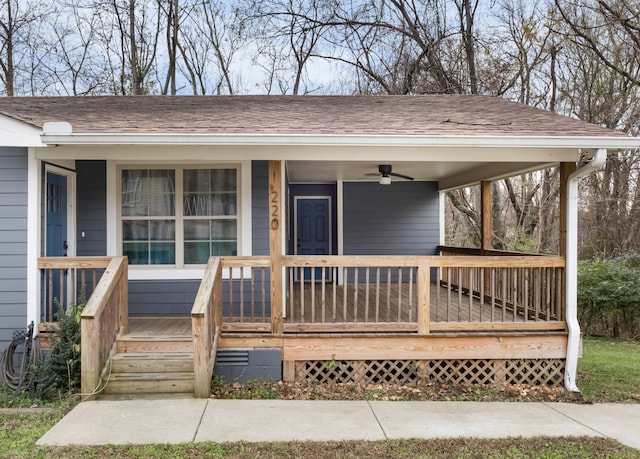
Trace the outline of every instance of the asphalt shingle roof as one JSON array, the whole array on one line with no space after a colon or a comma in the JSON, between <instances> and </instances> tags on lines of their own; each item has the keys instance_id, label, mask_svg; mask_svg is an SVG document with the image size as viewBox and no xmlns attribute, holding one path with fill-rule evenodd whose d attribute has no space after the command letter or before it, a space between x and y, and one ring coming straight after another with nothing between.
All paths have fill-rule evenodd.
<instances>
[{"instance_id":1,"label":"asphalt shingle roof","mask_svg":"<svg viewBox=\"0 0 640 459\"><path fill-rule=\"evenodd\" d=\"M625 134L528 106L493 97L469 95L427 95L421 96L112 96L58 97L0 97L0 113L40 127L46 122L65 121L72 125L74 133L111 133L242 134L420 135L464 136L588 136L601 137L624 136Z\"/></svg>"}]
</instances>

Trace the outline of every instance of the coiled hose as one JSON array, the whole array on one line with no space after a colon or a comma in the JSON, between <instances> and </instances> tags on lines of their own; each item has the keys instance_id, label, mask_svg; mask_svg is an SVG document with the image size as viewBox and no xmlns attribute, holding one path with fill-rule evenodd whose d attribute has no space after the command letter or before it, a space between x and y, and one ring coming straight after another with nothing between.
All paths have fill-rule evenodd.
<instances>
[{"instance_id":1,"label":"coiled hose","mask_svg":"<svg viewBox=\"0 0 640 459\"><path fill-rule=\"evenodd\" d=\"M33 332L34 326L33 321L28 327L27 331L18 330L14 331L12 341L0 358L0 380L13 391L19 390L27 380L28 374L32 365L41 361L42 356L38 341L37 339L33 339ZM22 354L18 365L16 365L16 352L22 347Z\"/></svg>"}]
</instances>

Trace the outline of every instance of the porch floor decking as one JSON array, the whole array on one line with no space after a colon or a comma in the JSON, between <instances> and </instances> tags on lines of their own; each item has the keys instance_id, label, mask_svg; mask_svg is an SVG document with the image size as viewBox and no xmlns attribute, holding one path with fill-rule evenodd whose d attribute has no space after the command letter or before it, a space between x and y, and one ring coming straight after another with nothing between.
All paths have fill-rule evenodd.
<instances>
[{"instance_id":1,"label":"porch floor decking","mask_svg":"<svg viewBox=\"0 0 640 459\"><path fill-rule=\"evenodd\" d=\"M192 337L192 330L191 317L130 317L126 336L130 337L149 338L160 336L167 336L188 338Z\"/></svg>"}]
</instances>

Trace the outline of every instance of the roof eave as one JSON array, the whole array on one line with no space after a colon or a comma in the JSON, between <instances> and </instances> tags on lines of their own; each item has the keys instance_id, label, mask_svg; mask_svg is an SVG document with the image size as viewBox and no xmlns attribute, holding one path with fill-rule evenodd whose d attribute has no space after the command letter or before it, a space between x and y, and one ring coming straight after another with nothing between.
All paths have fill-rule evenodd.
<instances>
[{"instance_id":1,"label":"roof eave","mask_svg":"<svg viewBox=\"0 0 640 459\"><path fill-rule=\"evenodd\" d=\"M436 147L445 148L449 147L486 148L512 148L525 147L529 148L594 149L598 148L611 149L629 149L640 148L640 137L608 136L504 136L410 135L328 134L266 134L262 133L240 134L151 133L79 133L65 134L45 133L40 137L43 143L49 145L232 145L261 145L352 146L369 147L376 146Z\"/></svg>"}]
</instances>

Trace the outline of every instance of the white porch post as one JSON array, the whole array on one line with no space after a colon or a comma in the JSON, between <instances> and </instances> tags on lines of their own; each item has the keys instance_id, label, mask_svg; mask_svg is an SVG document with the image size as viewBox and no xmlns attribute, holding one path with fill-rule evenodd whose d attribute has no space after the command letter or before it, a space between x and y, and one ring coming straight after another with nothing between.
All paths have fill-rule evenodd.
<instances>
[{"instance_id":1,"label":"white porch post","mask_svg":"<svg viewBox=\"0 0 640 459\"><path fill-rule=\"evenodd\" d=\"M27 324L33 321L37 331L37 326L40 320L40 273L38 269L38 258L41 252L40 235L40 211L39 200L41 195L40 180L40 167L41 163L36 157L35 148L29 148L28 153L28 192L27 199L28 203L27 226L27 289L26 293L27 309Z\"/></svg>"},{"instance_id":2,"label":"white porch post","mask_svg":"<svg viewBox=\"0 0 640 459\"><path fill-rule=\"evenodd\" d=\"M581 178L604 165L607 155L607 149L598 149L592 160L578 169L569 176L567 186L567 201L566 205L567 213L566 248L566 291L565 295L566 320L568 328L568 336L567 353L565 365L565 376L564 380L566 389L573 392L579 392L576 382L576 377L580 340L580 328L577 318L577 269L578 213L578 183Z\"/></svg>"}]
</instances>

